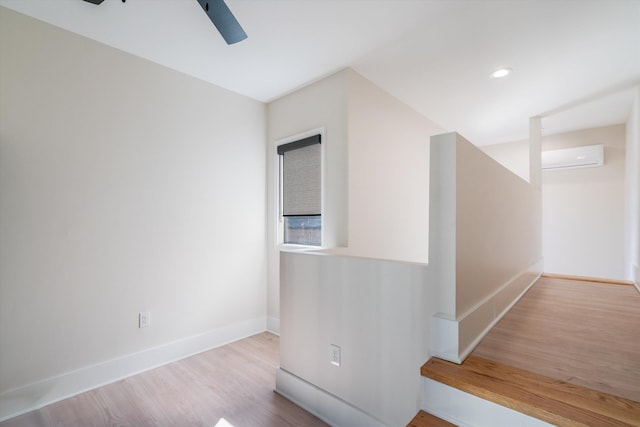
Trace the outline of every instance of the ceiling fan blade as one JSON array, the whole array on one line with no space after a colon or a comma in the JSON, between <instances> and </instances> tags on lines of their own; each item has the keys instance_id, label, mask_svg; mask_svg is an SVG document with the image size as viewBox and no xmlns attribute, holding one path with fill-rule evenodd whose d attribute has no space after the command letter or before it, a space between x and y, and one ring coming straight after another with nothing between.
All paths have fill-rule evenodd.
<instances>
[{"instance_id":1,"label":"ceiling fan blade","mask_svg":"<svg viewBox=\"0 0 640 427\"><path fill-rule=\"evenodd\" d=\"M99 5L105 0L84 0L84 1L94 4Z\"/></svg>"},{"instance_id":2,"label":"ceiling fan blade","mask_svg":"<svg viewBox=\"0 0 640 427\"><path fill-rule=\"evenodd\" d=\"M198 0L199 3L205 11L212 22L216 27L226 42L226 43L230 45L246 39L247 35L223 0Z\"/></svg>"}]
</instances>

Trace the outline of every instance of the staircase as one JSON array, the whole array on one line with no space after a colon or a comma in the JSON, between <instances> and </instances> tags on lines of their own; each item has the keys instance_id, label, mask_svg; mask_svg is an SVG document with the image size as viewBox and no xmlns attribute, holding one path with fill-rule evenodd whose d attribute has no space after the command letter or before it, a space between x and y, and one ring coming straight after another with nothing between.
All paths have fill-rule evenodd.
<instances>
[{"instance_id":1,"label":"staircase","mask_svg":"<svg viewBox=\"0 0 640 427\"><path fill-rule=\"evenodd\" d=\"M434 416L433 415L421 410L418 413L406 427L455 427L455 425Z\"/></svg>"},{"instance_id":2,"label":"staircase","mask_svg":"<svg viewBox=\"0 0 640 427\"><path fill-rule=\"evenodd\" d=\"M462 426L640 426L640 333L637 328L640 323L640 296L633 286L614 286L627 284L590 283L582 278L568 280L545 278L540 280L485 338L461 365L433 357L422 366L423 385L421 409L425 412ZM419 413L409 426L441 424L419 424Z\"/></svg>"},{"instance_id":3,"label":"staircase","mask_svg":"<svg viewBox=\"0 0 640 427\"><path fill-rule=\"evenodd\" d=\"M463 364L459 365L432 357L421 369L421 373L424 377L461 391L553 425L564 426L640 426L640 403L532 373L471 355L467 358Z\"/></svg>"}]
</instances>

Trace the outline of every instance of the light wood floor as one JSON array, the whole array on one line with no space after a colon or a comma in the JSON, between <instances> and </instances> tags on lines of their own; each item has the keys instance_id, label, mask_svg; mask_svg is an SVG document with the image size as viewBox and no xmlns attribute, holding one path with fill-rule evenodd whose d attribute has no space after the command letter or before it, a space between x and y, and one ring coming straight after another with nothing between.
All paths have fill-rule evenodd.
<instances>
[{"instance_id":1,"label":"light wood floor","mask_svg":"<svg viewBox=\"0 0 640 427\"><path fill-rule=\"evenodd\" d=\"M456 427L455 425L450 423L424 411L420 410L416 416L412 419L406 427Z\"/></svg>"},{"instance_id":2,"label":"light wood floor","mask_svg":"<svg viewBox=\"0 0 640 427\"><path fill-rule=\"evenodd\" d=\"M267 332L117 382L0 423L0 427L88 426L215 426L223 418L234 427L327 426L322 421L275 393L275 370L279 363L278 337Z\"/></svg>"},{"instance_id":3,"label":"light wood floor","mask_svg":"<svg viewBox=\"0 0 640 427\"><path fill-rule=\"evenodd\" d=\"M528 415L559 427L600 426L640 427L640 403L627 399L554 379L476 356L470 354L461 365L433 357L421 368L421 373L426 377L500 405Z\"/></svg>"},{"instance_id":4,"label":"light wood floor","mask_svg":"<svg viewBox=\"0 0 640 427\"><path fill-rule=\"evenodd\" d=\"M632 286L606 284L543 277L536 282L525 295L486 336L472 353L472 355L552 378L635 401L640 403L640 293Z\"/></svg>"}]
</instances>

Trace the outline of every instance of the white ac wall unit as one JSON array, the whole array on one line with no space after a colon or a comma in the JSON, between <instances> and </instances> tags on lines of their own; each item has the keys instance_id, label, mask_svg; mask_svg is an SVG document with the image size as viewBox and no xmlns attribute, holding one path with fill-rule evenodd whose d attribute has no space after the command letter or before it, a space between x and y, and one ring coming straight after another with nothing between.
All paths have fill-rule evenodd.
<instances>
[{"instance_id":1,"label":"white ac wall unit","mask_svg":"<svg viewBox=\"0 0 640 427\"><path fill-rule=\"evenodd\" d=\"M542 170L552 170L567 169L602 166L604 163L604 144L584 146L564 149L551 150L542 152Z\"/></svg>"}]
</instances>

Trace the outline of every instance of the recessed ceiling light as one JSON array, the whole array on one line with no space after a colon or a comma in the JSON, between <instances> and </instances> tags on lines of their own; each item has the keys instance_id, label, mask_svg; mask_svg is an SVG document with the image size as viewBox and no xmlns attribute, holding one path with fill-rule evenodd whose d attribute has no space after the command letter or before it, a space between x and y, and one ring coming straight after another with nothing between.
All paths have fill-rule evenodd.
<instances>
[{"instance_id":1,"label":"recessed ceiling light","mask_svg":"<svg viewBox=\"0 0 640 427\"><path fill-rule=\"evenodd\" d=\"M493 78L500 78L508 76L512 71L510 68L502 68L500 69L499 69L490 74L490 77Z\"/></svg>"}]
</instances>

